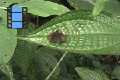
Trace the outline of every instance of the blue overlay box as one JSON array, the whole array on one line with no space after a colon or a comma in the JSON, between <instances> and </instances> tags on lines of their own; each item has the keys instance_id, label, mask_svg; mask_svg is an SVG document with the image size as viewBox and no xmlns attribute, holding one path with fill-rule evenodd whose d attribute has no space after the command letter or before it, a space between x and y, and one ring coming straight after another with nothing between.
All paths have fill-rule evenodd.
<instances>
[{"instance_id":1,"label":"blue overlay box","mask_svg":"<svg viewBox=\"0 0 120 80\"><path fill-rule=\"evenodd\" d=\"M22 21L22 13L12 13L12 21Z\"/></svg>"},{"instance_id":2,"label":"blue overlay box","mask_svg":"<svg viewBox=\"0 0 120 80\"><path fill-rule=\"evenodd\" d=\"M12 8L12 12L22 12L22 7L17 7L13 6Z\"/></svg>"},{"instance_id":3,"label":"blue overlay box","mask_svg":"<svg viewBox=\"0 0 120 80\"><path fill-rule=\"evenodd\" d=\"M22 28L22 22L12 22L12 28Z\"/></svg>"}]
</instances>

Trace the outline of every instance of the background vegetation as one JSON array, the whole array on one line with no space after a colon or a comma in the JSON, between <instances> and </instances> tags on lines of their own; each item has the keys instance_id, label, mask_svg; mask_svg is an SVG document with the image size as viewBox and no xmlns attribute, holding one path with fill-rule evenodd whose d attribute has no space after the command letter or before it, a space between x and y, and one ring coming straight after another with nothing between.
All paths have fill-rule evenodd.
<instances>
[{"instance_id":1,"label":"background vegetation","mask_svg":"<svg viewBox=\"0 0 120 80\"><path fill-rule=\"evenodd\" d=\"M119 57L120 51L120 0L18 0L0 0L0 69L1 71L0 76L0 80L120 80L120 55ZM28 29L9 29L5 26L7 26L7 12L6 7L21 6L28 7ZM51 43L47 38L48 35L56 31L59 30L67 36L67 41L63 43Z\"/></svg>"}]
</instances>

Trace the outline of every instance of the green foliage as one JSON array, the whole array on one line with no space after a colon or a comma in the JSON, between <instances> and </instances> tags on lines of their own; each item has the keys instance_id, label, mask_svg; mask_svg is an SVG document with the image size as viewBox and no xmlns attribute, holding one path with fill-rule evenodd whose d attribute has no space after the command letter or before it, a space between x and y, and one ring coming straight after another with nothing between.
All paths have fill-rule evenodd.
<instances>
[{"instance_id":1,"label":"green foliage","mask_svg":"<svg viewBox=\"0 0 120 80\"><path fill-rule=\"evenodd\" d=\"M99 14L103 8L105 3L107 3L105 2L109 0L96 0L96 2L95 6L93 10L93 16L95 16Z\"/></svg>"},{"instance_id":2,"label":"green foliage","mask_svg":"<svg viewBox=\"0 0 120 80\"><path fill-rule=\"evenodd\" d=\"M120 66L116 66L113 71L112 73L113 77L112 76L113 80L115 78L116 79L120 79Z\"/></svg>"},{"instance_id":3,"label":"green foliage","mask_svg":"<svg viewBox=\"0 0 120 80\"><path fill-rule=\"evenodd\" d=\"M0 10L0 26L2 27L3 25L3 27L7 26L7 21L6 23L7 19L7 15L6 17L7 12L4 10Z\"/></svg>"},{"instance_id":4,"label":"green foliage","mask_svg":"<svg viewBox=\"0 0 120 80\"><path fill-rule=\"evenodd\" d=\"M120 8L117 7L120 7L120 3L116 0L67 0L71 5L72 6L77 10L82 9L93 10L93 15L98 15L101 11L105 11L109 12L113 14L114 17L115 15L115 17L120 15Z\"/></svg>"},{"instance_id":5,"label":"green foliage","mask_svg":"<svg viewBox=\"0 0 120 80\"><path fill-rule=\"evenodd\" d=\"M38 0L34 1L35 0L29 0L31 1L22 2L24 3L20 3L16 6L24 6L22 7L26 6L28 8L28 12L33 14L36 15L43 16L44 17L52 15L60 15L64 13L69 11L67 8L61 5L59 5L55 3L47 1L42 0Z\"/></svg>"},{"instance_id":6,"label":"green foliage","mask_svg":"<svg viewBox=\"0 0 120 80\"><path fill-rule=\"evenodd\" d=\"M120 3L116 0L67 0L74 9L80 11L70 11L67 3L63 3L65 6L58 4L62 4L60 0L19 0L21 1L15 0L0 0L0 57L0 69L2 73L0 73L0 80L42 80L79 80L101 80L120 79L119 74L120 76L120 68L119 64L120 60L119 55L120 49L119 51L120 45L120 17L119 19L120 13ZM31 16L34 17L33 15L37 16L41 19L39 29L36 30L34 21L30 21L28 25L28 29L9 29L5 26L7 26L7 13L4 9L10 6L11 4L15 4L12 6L19 6L28 7L28 12L31 13ZM63 43L54 43L50 42L47 38L48 35L56 31L58 30L67 36L67 41ZM43 20L51 19L51 15L60 15L45 24L41 22ZM98 55L99 54L114 54L112 55ZM18 42L16 36L14 35L18 35ZM72 54L74 53L80 53L78 54ZM92 55L96 53L97 55ZM65 54L61 54L65 52ZM68 8L64 7L67 6ZM89 68L84 67L90 67Z\"/></svg>"},{"instance_id":7,"label":"green foliage","mask_svg":"<svg viewBox=\"0 0 120 80\"><path fill-rule=\"evenodd\" d=\"M103 13L98 16L94 17L93 17L89 11L73 11L58 17L49 22L41 27L41 28L34 32L28 35L23 37L21 36L19 36L19 38L25 40L35 43L40 44L51 47L55 49L56 49L73 52L80 53L84 53L84 54L88 53L101 54L119 54L119 38L120 40L119 36L120 32L119 28L120 24L118 19L114 18L109 14L107 13ZM51 43L47 38L47 36L51 33L56 32L54 31L59 30L62 32L67 36L67 40L66 42L61 44L57 43Z\"/></svg>"},{"instance_id":8,"label":"green foliage","mask_svg":"<svg viewBox=\"0 0 120 80\"><path fill-rule=\"evenodd\" d=\"M5 16L6 12L4 10L0 10L0 16L1 20L0 21L0 58L1 56L0 61L0 67L1 71L7 75L11 80L13 80L13 75L11 67L9 67L9 64L7 64L13 55L17 42L17 37L14 35L17 35L17 31L13 29L8 29L6 26L6 20L7 22L6 18L6 14Z\"/></svg>"},{"instance_id":9,"label":"green foliage","mask_svg":"<svg viewBox=\"0 0 120 80\"><path fill-rule=\"evenodd\" d=\"M29 75L28 80L37 80L34 75L30 76Z\"/></svg>"},{"instance_id":10,"label":"green foliage","mask_svg":"<svg viewBox=\"0 0 120 80\"><path fill-rule=\"evenodd\" d=\"M41 69L43 73L41 74L49 74L51 71L55 66L58 62L54 55L53 56L53 52L55 54L56 53L57 55L57 52L53 50L52 52L51 49L47 48L40 48L40 49L36 51L35 60L38 64L40 64ZM59 75L59 66L56 70L54 75Z\"/></svg>"},{"instance_id":11,"label":"green foliage","mask_svg":"<svg viewBox=\"0 0 120 80\"><path fill-rule=\"evenodd\" d=\"M95 3L91 0L67 0L70 4L71 6L75 8L75 10L85 9L90 10L92 10L94 6L93 4Z\"/></svg>"},{"instance_id":12,"label":"green foliage","mask_svg":"<svg viewBox=\"0 0 120 80\"><path fill-rule=\"evenodd\" d=\"M110 0L107 2L106 3L103 8L103 10L109 12L113 14L113 16L116 16L114 17L119 16L120 16L120 10L119 6L120 8L120 3L116 0Z\"/></svg>"},{"instance_id":13,"label":"green foliage","mask_svg":"<svg viewBox=\"0 0 120 80\"><path fill-rule=\"evenodd\" d=\"M32 60L33 60L33 56L35 53L37 46L36 44L33 44L26 41L20 40L18 40L15 52L14 57L15 58L13 58L16 63L22 68L25 74L26 74L28 66L30 65ZM19 34L24 35L28 34L28 33L33 31L34 30L35 30L34 26L31 22L29 25L29 29L23 29L18 31Z\"/></svg>"},{"instance_id":14,"label":"green foliage","mask_svg":"<svg viewBox=\"0 0 120 80\"><path fill-rule=\"evenodd\" d=\"M86 68L84 68L76 67L75 69L80 77L83 79L81 80L89 80L87 79L92 80L110 80L106 74L102 71L98 69L93 70L93 71Z\"/></svg>"},{"instance_id":15,"label":"green foliage","mask_svg":"<svg viewBox=\"0 0 120 80\"><path fill-rule=\"evenodd\" d=\"M16 33L16 31L14 30L8 30L8 29L4 27L0 27L1 30L0 35L3 35L1 36L0 36L0 40L1 46L0 47L0 51L1 55L0 53L1 58L0 61L0 65L4 65L8 63L8 62L11 58L13 55L17 41L16 37L14 36ZM3 32L2 33L2 31L3 31Z\"/></svg>"},{"instance_id":16,"label":"green foliage","mask_svg":"<svg viewBox=\"0 0 120 80\"><path fill-rule=\"evenodd\" d=\"M0 68L2 72L6 75L12 80L14 80L13 76L13 72L12 69L11 64L7 64L5 65L1 65Z\"/></svg>"}]
</instances>

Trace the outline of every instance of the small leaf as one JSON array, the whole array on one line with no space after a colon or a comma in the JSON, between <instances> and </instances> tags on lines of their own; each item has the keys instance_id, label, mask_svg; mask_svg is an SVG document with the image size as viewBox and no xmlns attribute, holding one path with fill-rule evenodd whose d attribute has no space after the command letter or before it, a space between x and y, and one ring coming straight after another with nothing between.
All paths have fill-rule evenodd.
<instances>
[{"instance_id":1,"label":"small leaf","mask_svg":"<svg viewBox=\"0 0 120 80\"><path fill-rule=\"evenodd\" d=\"M84 80L110 80L107 75L103 72L97 69L94 71L84 68L76 67L75 69L80 77Z\"/></svg>"}]
</instances>

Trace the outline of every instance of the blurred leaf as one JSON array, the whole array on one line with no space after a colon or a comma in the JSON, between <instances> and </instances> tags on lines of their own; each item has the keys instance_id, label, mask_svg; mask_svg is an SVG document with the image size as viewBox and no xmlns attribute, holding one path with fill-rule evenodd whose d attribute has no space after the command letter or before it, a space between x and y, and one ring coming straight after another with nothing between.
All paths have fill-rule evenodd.
<instances>
[{"instance_id":1,"label":"blurred leaf","mask_svg":"<svg viewBox=\"0 0 120 80\"><path fill-rule=\"evenodd\" d=\"M101 67L100 61L96 60L93 60L92 62L94 66L94 67L99 68Z\"/></svg>"},{"instance_id":2,"label":"blurred leaf","mask_svg":"<svg viewBox=\"0 0 120 80\"><path fill-rule=\"evenodd\" d=\"M59 76L59 79L56 80L72 80L67 78L65 78L67 77Z\"/></svg>"},{"instance_id":3,"label":"blurred leaf","mask_svg":"<svg viewBox=\"0 0 120 80\"><path fill-rule=\"evenodd\" d=\"M101 70L99 69L94 69L94 71L100 75L103 79L101 80L110 80L107 74Z\"/></svg>"},{"instance_id":4,"label":"blurred leaf","mask_svg":"<svg viewBox=\"0 0 120 80\"><path fill-rule=\"evenodd\" d=\"M87 79L92 80L110 80L107 75L103 72L97 69L94 70L94 71L84 68L76 67L75 69L80 77L84 80L89 80Z\"/></svg>"},{"instance_id":5,"label":"blurred leaf","mask_svg":"<svg viewBox=\"0 0 120 80\"><path fill-rule=\"evenodd\" d=\"M34 52L35 54L36 49L38 46L38 45L30 43L26 41L20 40L19 39L17 45L13 59L23 70L25 74L27 70L27 69L31 62L34 57ZM18 30L18 34L24 35L30 33L28 32L33 32L31 31L35 30L35 24L34 26L31 22L28 26L28 29L22 29Z\"/></svg>"},{"instance_id":6,"label":"blurred leaf","mask_svg":"<svg viewBox=\"0 0 120 80\"><path fill-rule=\"evenodd\" d=\"M0 20L1 18L0 23L1 28L2 26L6 28L7 26L7 12L4 10L0 10Z\"/></svg>"},{"instance_id":7,"label":"blurred leaf","mask_svg":"<svg viewBox=\"0 0 120 80\"><path fill-rule=\"evenodd\" d=\"M34 75L30 75L32 76L29 76L27 80L37 80Z\"/></svg>"},{"instance_id":8,"label":"blurred leaf","mask_svg":"<svg viewBox=\"0 0 120 80\"><path fill-rule=\"evenodd\" d=\"M16 5L17 6L26 6L28 8L28 12L33 14L36 15L46 17L52 15L60 15L69 11L66 7L63 6L56 3L51 2L49 1L39 0L33 1L35 0L29 0L31 1L27 1Z\"/></svg>"},{"instance_id":9,"label":"blurred leaf","mask_svg":"<svg viewBox=\"0 0 120 80\"><path fill-rule=\"evenodd\" d=\"M96 3L93 10L93 16L99 15L99 14L102 10L104 6L104 4L109 0L96 0Z\"/></svg>"},{"instance_id":10,"label":"blurred leaf","mask_svg":"<svg viewBox=\"0 0 120 80\"><path fill-rule=\"evenodd\" d=\"M94 5L95 5L95 0L83 0L81 1L86 1Z\"/></svg>"},{"instance_id":11,"label":"blurred leaf","mask_svg":"<svg viewBox=\"0 0 120 80\"><path fill-rule=\"evenodd\" d=\"M40 48L40 49L36 51L35 58L35 59L39 64L40 62L40 65L42 69L43 72L41 73L45 74L49 74L53 69L57 63L59 61L55 58L56 57L52 55L53 53L51 52L54 52L50 49L46 48ZM59 75L59 67L58 67L55 72L55 75Z\"/></svg>"},{"instance_id":12,"label":"blurred leaf","mask_svg":"<svg viewBox=\"0 0 120 80\"><path fill-rule=\"evenodd\" d=\"M13 73L12 68L10 64L6 64L8 65L1 65L0 68L2 72L10 78L10 80L15 80L13 77Z\"/></svg>"},{"instance_id":13,"label":"blurred leaf","mask_svg":"<svg viewBox=\"0 0 120 80\"><path fill-rule=\"evenodd\" d=\"M61 0L44 0L47 1L52 1L50 2L60 3Z\"/></svg>"},{"instance_id":14,"label":"blurred leaf","mask_svg":"<svg viewBox=\"0 0 120 80\"><path fill-rule=\"evenodd\" d=\"M8 29L7 26L7 22L6 24L7 19L6 12L5 10L0 10L0 19L1 17L0 24L0 58L1 56L0 61L0 68L2 72L6 75L12 80L14 80L13 77L12 68L8 65L7 64L13 55L17 42L17 37L15 36L17 33L16 29Z\"/></svg>"},{"instance_id":15,"label":"blurred leaf","mask_svg":"<svg viewBox=\"0 0 120 80\"><path fill-rule=\"evenodd\" d=\"M0 79L1 80L11 80L6 76L2 76Z\"/></svg>"},{"instance_id":16,"label":"blurred leaf","mask_svg":"<svg viewBox=\"0 0 120 80\"><path fill-rule=\"evenodd\" d=\"M90 0L67 0L71 6L75 8L76 10L83 9L92 10L93 8L93 4L90 4L94 2Z\"/></svg>"},{"instance_id":17,"label":"blurred leaf","mask_svg":"<svg viewBox=\"0 0 120 80\"><path fill-rule=\"evenodd\" d=\"M97 1L95 0L67 0L70 4L72 7L76 7L74 8L78 10L78 9L82 10L80 9L94 10L95 14L98 14L102 11L106 11L112 13L116 18L116 16L120 16L120 10L119 6L120 8L120 3L116 0L99 0L96 4L95 2ZM95 7L93 6L96 5ZM100 4L99 2L100 1Z\"/></svg>"},{"instance_id":18,"label":"blurred leaf","mask_svg":"<svg viewBox=\"0 0 120 80\"><path fill-rule=\"evenodd\" d=\"M17 37L15 36L17 33L16 29L9 29L5 26L7 24L5 22L5 25L3 24L1 25L0 23L0 58L1 58L0 61L0 65L4 65L8 63L8 62L11 58L13 55L17 42ZM0 22L1 23L2 22L5 20L1 21Z\"/></svg>"},{"instance_id":19,"label":"blurred leaf","mask_svg":"<svg viewBox=\"0 0 120 80\"><path fill-rule=\"evenodd\" d=\"M113 71L112 74L112 78L115 79L113 78L120 79L120 66L116 66Z\"/></svg>"},{"instance_id":20,"label":"blurred leaf","mask_svg":"<svg viewBox=\"0 0 120 80\"><path fill-rule=\"evenodd\" d=\"M94 17L90 14L92 13L88 11L72 11L70 12L65 14L58 17L47 23L37 30L30 34L26 36L19 36L18 38L20 39L29 41L33 43L42 44L42 45L50 47L56 49L78 53L87 53L104 54L119 54L120 50L119 48L120 48L119 44L120 42L120 20L117 19L112 17L109 13L103 13L98 16ZM67 36L67 41L64 43L55 43L49 42L49 40L47 38L48 35L56 31L56 30L60 30L61 32Z\"/></svg>"},{"instance_id":21,"label":"blurred leaf","mask_svg":"<svg viewBox=\"0 0 120 80\"><path fill-rule=\"evenodd\" d=\"M116 16L120 16L120 10L119 6L120 8L120 3L116 0L110 0L107 2L106 3L103 8L103 10L111 13L116 17Z\"/></svg>"}]
</instances>

